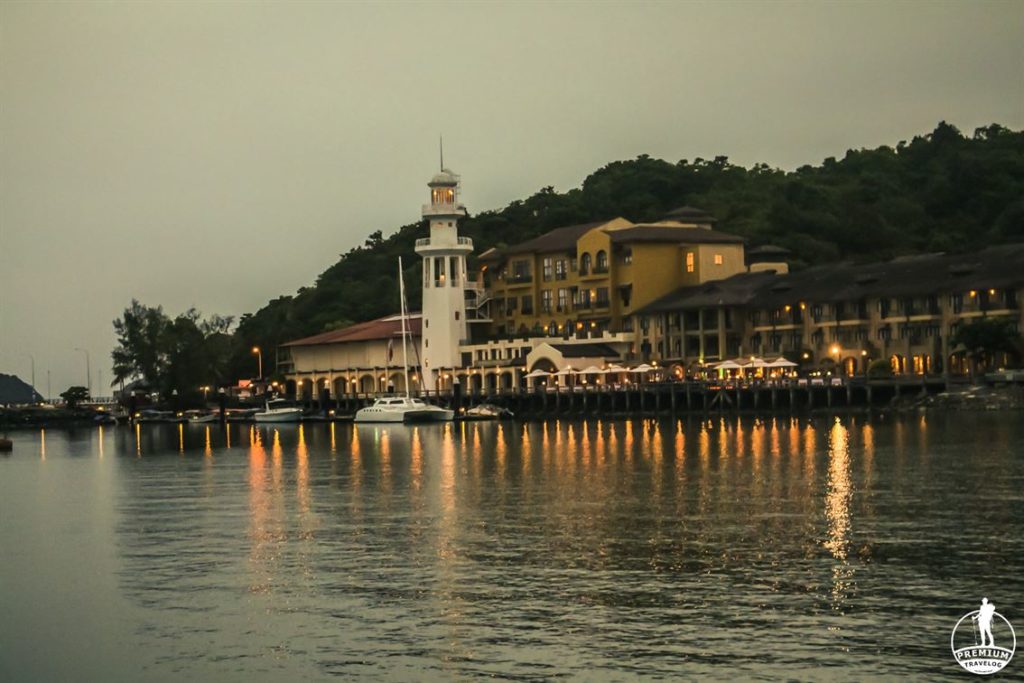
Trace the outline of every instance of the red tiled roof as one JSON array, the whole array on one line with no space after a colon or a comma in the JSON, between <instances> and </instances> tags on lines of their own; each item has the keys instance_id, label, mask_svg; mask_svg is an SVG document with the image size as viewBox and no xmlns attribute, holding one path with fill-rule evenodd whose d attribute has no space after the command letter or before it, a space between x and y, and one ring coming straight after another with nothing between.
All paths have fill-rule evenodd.
<instances>
[{"instance_id":1,"label":"red tiled roof","mask_svg":"<svg viewBox=\"0 0 1024 683\"><path fill-rule=\"evenodd\" d=\"M399 315L395 314L373 320L355 324L348 327L285 343L281 346L306 346L394 338L401 339L401 320ZM421 336L421 317L419 313L410 313L407 323L407 329L411 336Z\"/></svg>"}]
</instances>

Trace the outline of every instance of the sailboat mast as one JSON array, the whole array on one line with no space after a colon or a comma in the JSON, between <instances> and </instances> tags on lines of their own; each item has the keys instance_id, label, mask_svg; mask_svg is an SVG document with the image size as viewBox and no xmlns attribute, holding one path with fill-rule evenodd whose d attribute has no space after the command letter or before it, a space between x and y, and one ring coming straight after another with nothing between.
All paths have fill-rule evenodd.
<instances>
[{"instance_id":1,"label":"sailboat mast","mask_svg":"<svg viewBox=\"0 0 1024 683\"><path fill-rule=\"evenodd\" d=\"M409 374L407 352L407 334L406 323L407 319L406 300L404 289L404 280L401 257L400 255L398 260L399 274L400 296L400 310L403 360L405 391L405 397L409 399L410 393Z\"/></svg>"}]
</instances>

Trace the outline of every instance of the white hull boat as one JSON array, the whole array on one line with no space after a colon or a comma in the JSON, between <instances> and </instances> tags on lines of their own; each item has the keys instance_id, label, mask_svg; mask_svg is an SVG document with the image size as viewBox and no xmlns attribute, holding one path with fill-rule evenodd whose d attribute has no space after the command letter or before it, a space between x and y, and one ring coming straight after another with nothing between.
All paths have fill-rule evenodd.
<instances>
[{"instance_id":1,"label":"white hull boat","mask_svg":"<svg viewBox=\"0 0 1024 683\"><path fill-rule=\"evenodd\" d=\"M253 420L257 423L297 423L301 420L303 412L302 408L287 406L285 401L272 401L266 404L265 410L257 412L253 415Z\"/></svg>"},{"instance_id":2,"label":"white hull boat","mask_svg":"<svg viewBox=\"0 0 1024 683\"><path fill-rule=\"evenodd\" d=\"M452 421L454 416L454 411L431 405L417 398L399 397L395 398L381 398L376 400L373 405L361 409L355 414L354 421L358 423L407 423Z\"/></svg>"}]
</instances>

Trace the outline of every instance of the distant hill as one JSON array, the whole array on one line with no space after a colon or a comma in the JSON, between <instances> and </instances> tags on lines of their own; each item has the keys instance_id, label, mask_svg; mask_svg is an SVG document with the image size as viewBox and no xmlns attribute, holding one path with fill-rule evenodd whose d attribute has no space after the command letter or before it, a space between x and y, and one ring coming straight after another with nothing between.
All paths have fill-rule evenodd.
<instances>
[{"instance_id":1,"label":"distant hill","mask_svg":"<svg viewBox=\"0 0 1024 683\"><path fill-rule=\"evenodd\" d=\"M761 163L748 168L731 164L726 157L669 162L643 155L633 160L614 162L588 176L581 186L560 194L549 186L500 210L487 210L463 220L459 232L474 239L476 255L488 249L529 239L556 227L622 216L634 221L655 220L677 206L692 205L707 210L718 218L717 228L746 237L749 245L775 244L791 250L794 268L839 260L872 261L910 253L973 251L992 244L1024 240L1024 134L995 124L977 129L969 136L942 122L929 134L875 149L850 150L840 159L832 158L788 172ZM385 315L397 309L396 256L404 254L409 302L419 301L419 259L412 257L415 239L426 235L425 221L405 225L386 236L378 230L319 275L313 285L273 300L255 313L242 316L236 332L232 376L249 376L252 372L251 346L272 349L285 341Z\"/></svg>"},{"instance_id":2,"label":"distant hill","mask_svg":"<svg viewBox=\"0 0 1024 683\"><path fill-rule=\"evenodd\" d=\"M30 384L23 381L15 375L9 375L0 373L0 404L20 404L40 402L44 400L38 392L34 392Z\"/></svg>"}]
</instances>

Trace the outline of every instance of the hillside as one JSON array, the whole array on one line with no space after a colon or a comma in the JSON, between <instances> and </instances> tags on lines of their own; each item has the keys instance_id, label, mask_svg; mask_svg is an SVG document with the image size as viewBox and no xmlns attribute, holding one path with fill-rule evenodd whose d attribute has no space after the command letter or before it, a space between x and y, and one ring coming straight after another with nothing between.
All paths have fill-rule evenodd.
<instances>
[{"instance_id":1,"label":"hillside","mask_svg":"<svg viewBox=\"0 0 1024 683\"><path fill-rule=\"evenodd\" d=\"M848 151L842 159L828 158L818 165L785 172L760 163L748 169L731 163L724 157L672 163L644 155L629 161L614 162L588 176L580 187L561 194L549 187L499 210L484 211L464 219L459 232L473 238L477 255L490 247L519 242L560 226L622 216L634 221L653 220L680 204L702 207L718 217L720 229L747 237L749 245L776 244L792 250L795 266L842 260L880 260L907 253L974 250L988 244L1024 240L1024 133L993 124L966 135L942 122L931 133L891 147ZM380 230L370 235L363 246L351 250L320 275L312 286L272 301L255 313L242 316L236 334L236 352L231 366L241 377L251 373L251 345L271 349L285 341L390 313L397 307L396 256L404 254L409 301L419 301L419 260L412 257L414 239L426 235L425 221L406 225L386 237Z\"/></svg>"},{"instance_id":2,"label":"hillside","mask_svg":"<svg viewBox=\"0 0 1024 683\"><path fill-rule=\"evenodd\" d=\"M33 392L31 385L23 381L15 375L9 375L0 373L0 405L9 404L23 404L43 401L43 397L37 392Z\"/></svg>"}]
</instances>

